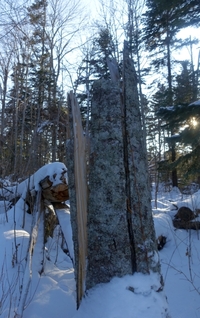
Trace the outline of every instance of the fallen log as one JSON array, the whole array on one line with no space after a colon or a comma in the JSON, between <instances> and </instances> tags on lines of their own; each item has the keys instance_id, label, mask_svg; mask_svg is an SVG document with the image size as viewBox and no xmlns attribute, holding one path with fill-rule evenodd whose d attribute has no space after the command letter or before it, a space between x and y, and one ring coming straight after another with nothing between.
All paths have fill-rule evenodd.
<instances>
[{"instance_id":1,"label":"fallen log","mask_svg":"<svg viewBox=\"0 0 200 318\"><path fill-rule=\"evenodd\" d=\"M63 182L56 185L53 185L53 183L50 179L49 176L47 176L42 180L40 181L40 185L42 189L42 194L43 198L51 202L63 202L69 199L69 196L68 185L65 179L61 181Z\"/></svg>"},{"instance_id":2,"label":"fallen log","mask_svg":"<svg viewBox=\"0 0 200 318\"><path fill-rule=\"evenodd\" d=\"M195 219L196 216L194 212L188 207L183 206L181 207L180 207L178 211L174 217L176 220L180 220L186 222L186 223L194 219Z\"/></svg>"},{"instance_id":3,"label":"fallen log","mask_svg":"<svg viewBox=\"0 0 200 318\"><path fill-rule=\"evenodd\" d=\"M190 230L188 229L199 230L200 228L200 221L194 221L186 222L182 220L178 220L174 219L173 222L174 227L178 229L183 229Z\"/></svg>"},{"instance_id":4,"label":"fallen log","mask_svg":"<svg viewBox=\"0 0 200 318\"><path fill-rule=\"evenodd\" d=\"M187 229L185 230L191 229L196 230L200 229L200 221L195 220L195 219L198 215L198 211L197 210L194 212L188 207L182 206L178 211L174 217L173 222L174 227L178 229Z\"/></svg>"}]
</instances>

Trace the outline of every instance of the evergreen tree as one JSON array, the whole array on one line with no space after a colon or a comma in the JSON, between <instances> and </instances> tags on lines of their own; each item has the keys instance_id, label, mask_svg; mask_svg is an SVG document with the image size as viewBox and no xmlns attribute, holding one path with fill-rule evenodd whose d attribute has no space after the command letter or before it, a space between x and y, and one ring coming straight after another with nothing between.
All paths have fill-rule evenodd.
<instances>
[{"instance_id":1,"label":"evergreen tree","mask_svg":"<svg viewBox=\"0 0 200 318\"><path fill-rule=\"evenodd\" d=\"M36 1L27 9L29 20L31 33L30 37L25 37L24 34L19 34L19 48L16 55L11 78L12 86L7 97L5 122L7 126L6 133L7 145L9 139L9 146L7 151L11 158L9 170L13 171L13 166L15 177L19 171L27 174L32 173L42 165L50 161L60 160L64 162L65 152L62 141L66 139L66 123L67 119L66 102L60 89L57 83L57 79L55 70L51 62L52 58L48 36L48 29L46 15L47 5L47 1Z\"/></svg>"},{"instance_id":2,"label":"evergreen tree","mask_svg":"<svg viewBox=\"0 0 200 318\"><path fill-rule=\"evenodd\" d=\"M174 98L174 106L166 107L160 107L157 112L157 116L161 119L168 131L174 131L173 135L167 137L166 140L168 143L169 147L173 144L175 148L179 147L179 154L174 162L170 162L169 169L178 168L182 177L194 177L199 168L199 163L197 166L197 157L200 153L200 134L197 126L200 119L199 104L194 102L194 99L197 98L196 93L198 89L197 76L197 71L193 75L188 61L182 61L182 70L181 74L176 76L176 84L173 90ZM193 87L194 77L197 85Z\"/></svg>"},{"instance_id":3,"label":"evergreen tree","mask_svg":"<svg viewBox=\"0 0 200 318\"><path fill-rule=\"evenodd\" d=\"M173 85L172 62L172 48L179 48L191 41L189 40L184 42L176 38L177 35L180 30L189 26L200 26L200 8L198 0L194 0L190 1L184 0L181 1L177 0L170 1L166 0L147 0L146 4L148 8L144 18L145 28L145 34L144 38L147 47L150 52L156 54L156 59L154 59L153 64L157 69L164 66L167 66L167 80L168 88L166 92L169 101L169 105L173 105ZM172 170L172 181L174 187L178 185L177 175L176 170ZM171 160L176 161L176 152L174 143L171 143ZM175 132L172 130L170 135L174 135Z\"/></svg>"},{"instance_id":4,"label":"evergreen tree","mask_svg":"<svg viewBox=\"0 0 200 318\"><path fill-rule=\"evenodd\" d=\"M75 83L76 91L80 87L85 86L85 90L77 93L77 97L80 104L83 121L86 124L89 117L92 92L92 85L94 80L102 78L106 79L110 79L110 74L108 66L108 61L113 59L115 55L116 49L112 36L108 28L101 27L98 34L94 39L92 43L92 47L90 51L87 50L85 58L84 57L83 62L79 69L79 74L78 78Z\"/></svg>"},{"instance_id":5,"label":"evergreen tree","mask_svg":"<svg viewBox=\"0 0 200 318\"><path fill-rule=\"evenodd\" d=\"M33 150L36 155L35 161L40 166L44 163L42 158L46 158L46 154L51 153L51 161L56 161L57 157L58 133L64 128L59 127L60 122L59 118L63 109L63 104L64 100L57 83L57 77L53 62L53 57L52 44L49 39L48 32L47 5L48 5L47 0L36 0L28 9L28 13L33 32L30 41L33 51L31 58L30 82L34 93L33 107L36 109L37 117L35 125L35 132L32 145ZM42 144L44 131L46 135L47 140L45 152L45 156L42 152L42 148L36 151L36 147Z\"/></svg>"},{"instance_id":6,"label":"evergreen tree","mask_svg":"<svg viewBox=\"0 0 200 318\"><path fill-rule=\"evenodd\" d=\"M131 54L136 66L139 96L139 98L141 113L143 130L146 142L146 116L147 110L146 103L146 99L143 93L142 86L144 83L143 77L148 73L149 69L143 67L141 62L142 58L142 54L145 50L142 37L143 30L142 15L145 5L145 1L141 0L124 0L127 4L128 10L128 15L127 13L128 19L127 24L125 29L126 37L128 41Z\"/></svg>"},{"instance_id":7,"label":"evergreen tree","mask_svg":"<svg viewBox=\"0 0 200 318\"><path fill-rule=\"evenodd\" d=\"M175 81L176 81L175 85L173 89L173 93L174 105L180 104L183 103L188 103L188 104L197 99L198 89L198 84L197 71L194 71L192 65L190 65L189 61L185 60L186 61L180 61L181 67L182 65L182 70L181 74L176 76Z\"/></svg>"}]
</instances>

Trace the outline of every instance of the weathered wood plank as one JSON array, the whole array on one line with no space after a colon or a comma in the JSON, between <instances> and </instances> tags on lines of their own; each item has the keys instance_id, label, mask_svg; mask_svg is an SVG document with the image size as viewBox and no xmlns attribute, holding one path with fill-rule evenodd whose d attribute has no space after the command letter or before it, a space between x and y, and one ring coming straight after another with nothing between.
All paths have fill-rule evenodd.
<instances>
[{"instance_id":1,"label":"weathered wood plank","mask_svg":"<svg viewBox=\"0 0 200 318\"><path fill-rule=\"evenodd\" d=\"M75 274L77 290L77 305L78 307L85 292L86 259L87 255L87 200L88 196L87 187L86 164L86 142L82 127L80 109L74 94L71 92L68 96L70 123L70 140L68 143L68 160L67 167L68 165L69 186L70 208L72 225L75 254Z\"/></svg>"}]
</instances>

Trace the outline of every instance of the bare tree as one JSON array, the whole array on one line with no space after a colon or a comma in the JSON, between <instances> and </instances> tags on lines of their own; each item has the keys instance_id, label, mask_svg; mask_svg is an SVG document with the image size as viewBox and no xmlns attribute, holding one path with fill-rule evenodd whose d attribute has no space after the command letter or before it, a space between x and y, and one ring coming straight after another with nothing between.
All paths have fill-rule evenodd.
<instances>
[{"instance_id":1,"label":"bare tree","mask_svg":"<svg viewBox=\"0 0 200 318\"><path fill-rule=\"evenodd\" d=\"M77 35L80 34L81 29L84 27L85 19L84 9L80 0L76 1L51 0L49 3L47 20L48 22L48 28L46 29L47 37L49 42L50 60L50 69L54 77L54 86L52 92L52 100L56 101L56 88L58 84L61 79L61 67L66 57L76 50L76 45L74 45L73 41L76 41ZM58 134L58 130L60 113L59 104L57 114L54 120L54 124L52 128L52 161L56 161L57 146Z\"/></svg>"},{"instance_id":2,"label":"bare tree","mask_svg":"<svg viewBox=\"0 0 200 318\"><path fill-rule=\"evenodd\" d=\"M6 40L10 39L10 44L6 44L5 48L7 60L9 56L8 51L10 52L10 68L11 72L6 75L5 61L3 61L1 93L3 106L1 110L1 137L5 126L5 109L7 112L7 118L10 124L7 133L7 137L5 141L5 145L10 146L7 150L7 154L12 152L13 162L11 165L15 166L15 173L19 170L24 169L28 175L36 169L50 160L54 161L64 156L65 150L63 146L66 135L66 103L64 99L64 87L69 81L69 77L65 67L63 65L72 58L72 53L79 46L78 37L81 32L84 25L85 17L83 8L80 4L80 0L69 1L65 2L61 0L52 0L48 2L48 7L45 0L40 4L40 8L36 8L35 3L21 3L4 0L0 5L2 16L0 27L2 31L2 39L5 35ZM4 75L8 77L9 87L9 93L6 97L6 81L2 79ZM39 18L34 17L34 10L40 10ZM8 115L9 109L13 111ZM37 32L40 28L40 34ZM2 50L2 59L4 54ZM11 114L15 114L14 118Z\"/></svg>"},{"instance_id":3,"label":"bare tree","mask_svg":"<svg viewBox=\"0 0 200 318\"><path fill-rule=\"evenodd\" d=\"M9 49L8 41L6 44L4 40L3 39L2 43L0 55L0 91L1 107L0 128L1 126L0 137L0 147L1 149L0 162L2 169L1 173L3 173L3 166L4 168L5 160L6 156L4 152L5 147L4 132L5 127L6 129L5 111L6 103L6 99L8 87L8 82L9 74L11 67L11 62L13 54L13 50Z\"/></svg>"}]
</instances>

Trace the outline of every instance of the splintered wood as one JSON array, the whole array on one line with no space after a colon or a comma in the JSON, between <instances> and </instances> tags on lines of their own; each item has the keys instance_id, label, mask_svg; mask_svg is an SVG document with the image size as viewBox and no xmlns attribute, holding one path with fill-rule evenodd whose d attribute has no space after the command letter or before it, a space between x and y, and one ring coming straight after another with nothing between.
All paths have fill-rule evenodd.
<instances>
[{"instance_id":1,"label":"splintered wood","mask_svg":"<svg viewBox=\"0 0 200 318\"><path fill-rule=\"evenodd\" d=\"M69 191L70 197L70 210L72 226L75 255L75 273L77 289L77 307L79 307L82 297L84 296L85 290L86 263L87 253L87 202L88 192L87 188L86 149L86 139L83 131L81 119L80 108L74 95L71 91L68 96L70 124L70 142L68 152L69 157L68 162Z\"/></svg>"}]
</instances>

